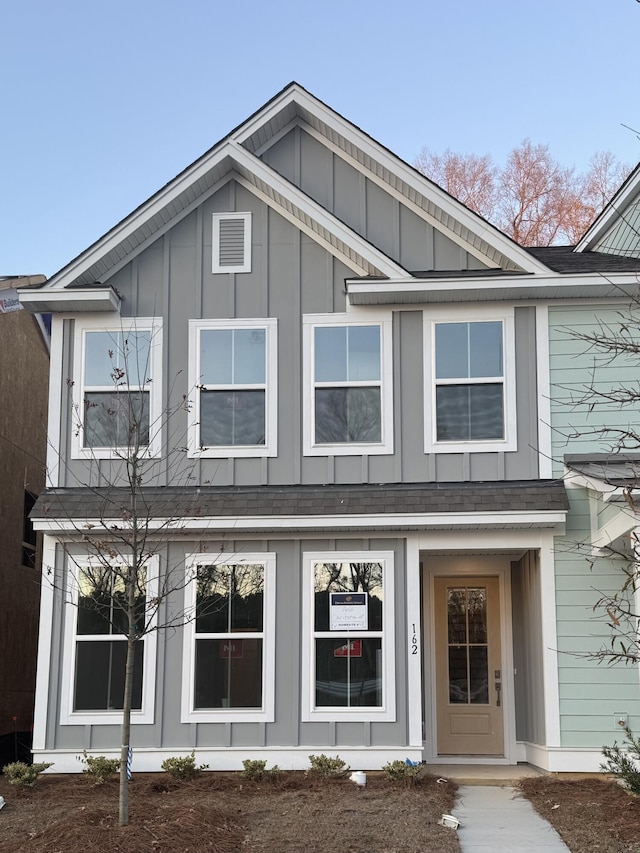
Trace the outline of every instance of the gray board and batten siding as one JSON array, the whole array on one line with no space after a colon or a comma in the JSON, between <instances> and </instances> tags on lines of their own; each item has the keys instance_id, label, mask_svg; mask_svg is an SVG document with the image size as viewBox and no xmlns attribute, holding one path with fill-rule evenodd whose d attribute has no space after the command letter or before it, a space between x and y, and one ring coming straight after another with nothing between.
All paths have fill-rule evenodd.
<instances>
[{"instance_id":1,"label":"gray board and batten siding","mask_svg":"<svg viewBox=\"0 0 640 853\"><path fill-rule=\"evenodd\" d=\"M396 713L394 721L300 721L300 701L302 670L309 665L302 660L301 649L303 603L301 565L304 552L349 551L394 551L395 573L394 595L397 604L406 601L406 563L404 542L400 539L331 539L319 538L309 539L224 541L225 550L240 553L272 552L276 554L275 654L276 664L274 722L181 722L181 680L183 676L183 628L159 632L154 680L155 701L153 723L132 726L132 745L134 749L198 749L306 747L311 751L325 751L330 748L368 747L379 745L402 748L409 742L406 679L406 657L398 654L394 660ZM70 688L62 679L64 651L60 640L64 635L63 619L75 617L74 608L54 607L51 628L51 687L47 708L46 745L49 750L109 750L114 748L117 723L60 725L61 692ZM161 571L183 568L186 554L200 551L202 542L184 540L165 544L160 551ZM404 607L399 605L394 613L393 624L386 629L394 632L396 649L402 648L407 629ZM181 611L183 590L179 590L161 607L160 620L168 613ZM55 571L56 582L62 583L65 555L58 544ZM212 540L208 545L212 554L223 544ZM69 551L82 557L82 549L70 546Z\"/></svg>"},{"instance_id":2,"label":"gray board and batten siding","mask_svg":"<svg viewBox=\"0 0 640 853\"><path fill-rule=\"evenodd\" d=\"M188 379L188 324L191 319L276 318L278 325L278 455L270 458L200 459L195 465L193 483L219 485L249 485L529 480L538 477L535 333L535 308L516 307L515 318L518 448L515 452L455 453L425 454L423 401L427 386L423 373L423 310L393 311L393 389L394 449L390 455L304 456L302 451L303 385L302 317L307 314L346 312L345 281L353 272L236 181L232 179L105 281L122 295L122 316L163 317L163 409L179 403L183 395L194 395ZM252 213L252 269L248 274L211 274L212 213L247 211ZM69 458L70 430L63 425L62 445L70 462L60 485L95 484L112 478L115 466L107 460L94 460L90 464ZM187 415L184 411L174 417L171 429L165 430L163 455L166 463L155 468L152 482L160 486L172 482L174 448L184 445ZM380 189L375 192L381 213L367 217L388 222L388 231L404 231L401 224L415 216L390 198L382 199ZM72 376L73 352L73 320L65 322L64 377ZM62 388L63 408L71 419L71 405L67 388ZM430 227L421 222L423 240Z\"/></svg>"}]
</instances>

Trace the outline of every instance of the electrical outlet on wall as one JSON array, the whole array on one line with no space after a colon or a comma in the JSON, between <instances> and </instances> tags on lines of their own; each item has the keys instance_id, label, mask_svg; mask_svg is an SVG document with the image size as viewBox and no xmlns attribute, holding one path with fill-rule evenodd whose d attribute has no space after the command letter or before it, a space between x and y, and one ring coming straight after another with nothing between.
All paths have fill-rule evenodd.
<instances>
[{"instance_id":1,"label":"electrical outlet on wall","mask_svg":"<svg viewBox=\"0 0 640 853\"><path fill-rule=\"evenodd\" d=\"M616 727L620 728L624 728L628 726L628 714L623 712L614 713L614 719Z\"/></svg>"}]
</instances>

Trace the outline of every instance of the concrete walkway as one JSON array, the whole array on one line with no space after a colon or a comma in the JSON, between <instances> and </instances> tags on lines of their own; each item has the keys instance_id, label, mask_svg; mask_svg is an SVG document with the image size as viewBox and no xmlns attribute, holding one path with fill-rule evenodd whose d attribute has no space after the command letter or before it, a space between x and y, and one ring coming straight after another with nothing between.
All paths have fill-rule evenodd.
<instances>
[{"instance_id":1,"label":"concrete walkway","mask_svg":"<svg viewBox=\"0 0 640 853\"><path fill-rule=\"evenodd\" d=\"M519 791L512 787L488 785L461 785L452 814L461 822L457 831L462 853L540 853L569 853L569 849L549 823L539 816L530 802L520 795Z\"/></svg>"}]
</instances>

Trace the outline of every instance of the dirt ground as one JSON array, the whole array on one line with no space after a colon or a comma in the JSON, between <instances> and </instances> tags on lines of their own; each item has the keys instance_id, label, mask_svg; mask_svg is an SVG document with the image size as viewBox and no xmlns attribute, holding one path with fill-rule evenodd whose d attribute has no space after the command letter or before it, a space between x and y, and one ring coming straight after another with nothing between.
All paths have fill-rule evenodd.
<instances>
[{"instance_id":1,"label":"dirt ground","mask_svg":"<svg viewBox=\"0 0 640 853\"><path fill-rule=\"evenodd\" d=\"M278 782L249 782L240 774L204 773L193 782L177 782L165 774L139 774L131 780L130 825L121 829L117 824L117 780L95 788L87 776L42 775L35 789L14 789L0 775L0 792L7 804L0 812L0 853L197 853L377 853L460 853L455 831L442 827L436 822L453 808L456 787L451 783L438 783L434 776L424 775L412 789L378 775L367 774L367 787L359 788L348 779L306 777L303 772L282 774Z\"/></svg>"},{"instance_id":2,"label":"dirt ground","mask_svg":"<svg viewBox=\"0 0 640 853\"><path fill-rule=\"evenodd\" d=\"M544 776L535 778L522 779L521 786L523 792L532 802L540 814L554 826L573 853L638 853L640 849L640 798L627 793L617 784L594 778L579 780L565 780L561 778Z\"/></svg>"}]
</instances>

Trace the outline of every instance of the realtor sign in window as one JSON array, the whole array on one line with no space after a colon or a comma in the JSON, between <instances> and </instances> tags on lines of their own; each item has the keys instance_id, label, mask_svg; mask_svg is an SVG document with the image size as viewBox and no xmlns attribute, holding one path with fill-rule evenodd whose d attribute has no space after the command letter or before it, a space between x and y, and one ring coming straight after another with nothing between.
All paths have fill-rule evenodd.
<instances>
[{"instance_id":1,"label":"realtor sign in window","mask_svg":"<svg viewBox=\"0 0 640 853\"><path fill-rule=\"evenodd\" d=\"M349 593L331 592L329 604L330 616L329 622L331 631L368 630L368 610L367 593L347 592Z\"/></svg>"}]
</instances>

